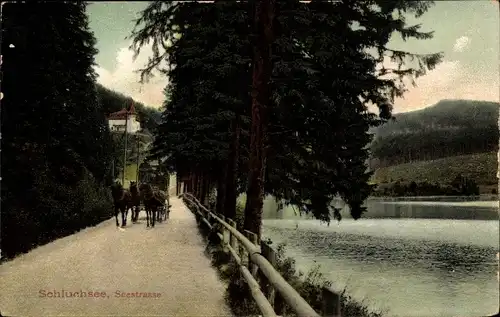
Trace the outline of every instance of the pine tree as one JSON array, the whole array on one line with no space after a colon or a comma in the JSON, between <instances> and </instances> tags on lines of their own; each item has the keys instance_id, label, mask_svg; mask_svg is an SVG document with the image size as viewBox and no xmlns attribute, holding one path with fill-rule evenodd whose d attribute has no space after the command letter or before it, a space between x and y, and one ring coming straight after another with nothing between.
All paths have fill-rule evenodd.
<instances>
[{"instance_id":1,"label":"pine tree","mask_svg":"<svg viewBox=\"0 0 500 317\"><path fill-rule=\"evenodd\" d=\"M251 59L245 51L249 50L248 39L240 37L241 27L245 28L248 10L244 7L234 7L227 3L220 6L186 4L166 5L165 13L160 8L163 4L158 2L151 5L143 14L145 18L139 22L149 25L171 10L177 10L173 21L166 19L161 21L182 33L181 39L170 38L176 44L166 51L169 56L168 62L170 66L169 77L171 83L167 90L171 92L163 115L163 123L160 127L155 143L156 156L168 156L170 169L177 171L178 175L190 176L193 182L199 182L200 177L211 183L219 183L218 190L219 212L227 199L229 206L235 205L237 192L230 190L226 196L226 182L235 182L235 166L237 166L240 146L239 137L241 126L245 124L246 107L249 103L248 92L239 88L250 83L248 66ZM143 40L155 35L148 31L142 30L134 34L138 50ZM149 70L162 60L164 56L158 56L145 70ZM224 32L220 31L225 28L221 23L231 26ZM159 15L151 20L147 18L153 14ZM203 21L200 23L191 23L194 21Z\"/></svg>"},{"instance_id":2,"label":"pine tree","mask_svg":"<svg viewBox=\"0 0 500 317\"><path fill-rule=\"evenodd\" d=\"M84 4L80 2L44 3L8 3L2 6L2 33L3 75L2 90L5 96L2 102L2 208L2 251L9 256L91 224L96 223L109 216L110 201L102 187L109 165L109 155L107 151L108 134L106 122L97 102L94 68L95 40L89 29Z\"/></svg>"},{"instance_id":3,"label":"pine tree","mask_svg":"<svg viewBox=\"0 0 500 317\"><path fill-rule=\"evenodd\" d=\"M252 86L251 127L250 131L251 139L250 141L249 170L245 211L244 229L248 230L255 233L260 237L264 192L266 161L267 157L269 114L271 91L270 81L272 76L273 67L272 60L272 49L274 38L274 32L275 0L264 0L255 2L255 13L252 14L254 25L254 40L252 44L254 50L253 61Z\"/></svg>"},{"instance_id":4,"label":"pine tree","mask_svg":"<svg viewBox=\"0 0 500 317\"><path fill-rule=\"evenodd\" d=\"M276 2L275 39L272 49L272 76L269 84L270 100L267 111L268 129L264 192L297 206L322 220L330 220L330 200L339 194L349 206L354 219L359 218L365 209L361 206L373 188L367 183L371 173L366 173L367 146L371 140L369 129L391 118L393 98L404 94L403 78L414 78L420 76L439 62L441 54L418 55L386 48L390 35L396 32L407 38L428 39L433 33L419 32L419 26L407 26L403 14L422 15L432 2L397 2L371 1L361 3L353 1L313 1L307 4L291 0ZM246 96L250 93L248 78L255 36L248 10L249 3L217 1L213 4L164 4L155 1L143 13L132 35L136 52L149 40L153 40L154 54L142 72L147 76L163 62L169 63L171 68L165 70L171 81L169 88L171 96L163 116L163 123L155 142L157 155L169 156L172 170L193 176L190 190L197 192L200 168L210 167L220 171L227 162L231 142L230 123L235 114L240 114L242 119L237 183L238 191L245 190L246 174L250 167L250 139L252 135L248 120L250 105ZM386 55L402 66L391 70L378 68ZM366 104L370 102L376 104L381 111L377 114L369 113ZM403 61L414 57L418 65L402 69ZM252 214L247 221L259 223L258 203ZM159 50L168 39L171 43L164 53ZM221 34L234 34L234 37L220 37ZM260 195L262 189L257 186L254 191ZM351 27L358 22L361 28ZM235 106L248 107L246 111ZM251 228L258 232L257 225Z\"/></svg>"}]
</instances>

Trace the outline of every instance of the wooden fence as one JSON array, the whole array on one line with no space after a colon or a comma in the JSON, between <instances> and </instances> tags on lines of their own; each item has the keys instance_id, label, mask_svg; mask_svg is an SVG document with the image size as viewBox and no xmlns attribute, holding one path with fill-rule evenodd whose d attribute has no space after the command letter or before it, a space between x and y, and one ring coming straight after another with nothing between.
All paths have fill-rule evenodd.
<instances>
[{"instance_id":1,"label":"wooden fence","mask_svg":"<svg viewBox=\"0 0 500 317\"><path fill-rule=\"evenodd\" d=\"M275 268L276 262L276 253L267 243L258 241L256 234L246 230L244 235L237 230L235 220L227 219L222 215L213 213L204 206L192 195L187 192L180 195L194 211L197 221L212 230L217 223L220 229L217 233L221 241L224 252L229 253L239 266L242 275L249 287L254 300L264 317L274 317L281 316L283 312L283 304L286 303L299 317L316 317L320 316L279 273ZM325 286L322 290L323 304L321 316L340 317L340 295Z\"/></svg>"}]
</instances>

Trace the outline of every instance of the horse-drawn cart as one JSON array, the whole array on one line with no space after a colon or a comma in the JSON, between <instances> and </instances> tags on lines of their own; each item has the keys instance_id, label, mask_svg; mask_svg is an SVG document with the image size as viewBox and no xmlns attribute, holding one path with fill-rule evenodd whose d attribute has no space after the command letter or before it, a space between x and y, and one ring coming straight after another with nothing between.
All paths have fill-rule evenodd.
<instances>
[{"instance_id":1,"label":"horse-drawn cart","mask_svg":"<svg viewBox=\"0 0 500 317\"><path fill-rule=\"evenodd\" d=\"M147 183L142 183L139 187L135 182L131 182L130 189L126 189L117 182L112 187L112 195L114 200L116 224L119 226L118 219L118 213L121 212L122 216L122 227L126 226L127 215L130 208L132 212L132 222L137 223L140 210L145 210L146 214L147 226L154 227L156 220L160 222L165 221L169 218L170 206L168 192L163 191L152 185Z\"/></svg>"}]
</instances>

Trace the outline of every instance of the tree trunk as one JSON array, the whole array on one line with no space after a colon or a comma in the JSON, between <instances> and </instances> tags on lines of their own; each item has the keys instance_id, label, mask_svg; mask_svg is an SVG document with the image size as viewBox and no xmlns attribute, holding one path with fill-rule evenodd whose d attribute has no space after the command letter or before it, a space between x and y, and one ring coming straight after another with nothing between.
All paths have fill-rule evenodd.
<instances>
[{"instance_id":1,"label":"tree trunk","mask_svg":"<svg viewBox=\"0 0 500 317\"><path fill-rule=\"evenodd\" d=\"M196 197L196 193L197 177L195 170L192 170L191 175L191 193L192 193L194 197Z\"/></svg>"},{"instance_id":2,"label":"tree trunk","mask_svg":"<svg viewBox=\"0 0 500 317\"><path fill-rule=\"evenodd\" d=\"M197 176L198 174L198 178L196 186L196 193L199 195L196 197L200 203L201 201L201 196L203 180L203 174L198 171Z\"/></svg>"},{"instance_id":3,"label":"tree trunk","mask_svg":"<svg viewBox=\"0 0 500 317\"><path fill-rule=\"evenodd\" d=\"M208 206L209 187L210 182L207 174L204 174L203 178L201 194L201 202L204 206Z\"/></svg>"},{"instance_id":4,"label":"tree trunk","mask_svg":"<svg viewBox=\"0 0 500 317\"><path fill-rule=\"evenodd\" d=\"M217 188L216 207L216 213L224 215L225 213L225 207L226 185L226 174L227 168L224 164L223 169L223 174L219 176L217 180Z\"/></svg>"},{"instance_id":5,"label":"tree trunk","mask_svg":"<svg viewBox=\"0 0 500 317\"><path fill-rule=\"evenodd\" d=\"M194 180L195 174L194 176L194 171L191 169L189 173L189 178L188 182L189 184L188 191L190 194L194 194Z\"/></svg>"},{"instance_id":6,"label":"tree trunk","mask_svg":"<svg viewBox=\"0 0 500 317\"><path fill-rule=\"evenodd\" d=\"M206 178L205 173L200 173L199 184L199 199L200 203L204 205L205 195L205 188Z\"/></svg>"},{"instance_id":7,"label":"tree trunk","mask_svg":"<svg viewBox=\"0 0 500 317\"><path fill-rule=\"evenodd\" d=\"M267 107L269 104L269 83L271 76L272 69L271 56L271 46L273 38L273 28L274 8L275 0L261 0L256 2L255 20L255 25L257 36L257 41L254 45L253 78L252 89L252 120L250 150L249 173L247 191L247 199L245 209L245 215L244 228L255 233L260 239L261 229L262 212L264 193L264 173L266 161L267 131Z\"/></svg>"},{"instance_id":8,"label":"tree trunk","mask_svg":"<svg viewBox=\"0 0 500 317\"><path fill-rule=\"evenodd\" d=\"M178 173L176 176L176 196L179 196L180 192L181 181L180 180L180 176Z\"/></svg>"},{"instance_id":9,"label":"tree trunk","mask_svg":"<svg viewBox=\"0 0 500 317\"><path fill-rule=\"evenodd\" d=\"M201 195L200 190L201 176L199 172L196 172L196 184L195 182L196 190L196 200L197 198L199 202L200 201L200 197Z\"/></svg>"},{"instance_id":10,"label":"tree trunk","mask_svg":"<svg viewBox=\"0 0 500 317\"><path fill-rule=\"evenodd\" d=\"M197 193L198 177L195 171L193 174L193 196L198 199Z\"/></svg>"},{"instance_id":11,"label":"tree trunk","mask_svg":"<svg viewBox=\"0 0 500 317\"><path fill-rule=\"evenodd\" d=\"M226 166L226 191L224 207L224 215L232 220L236 219L236 203L237 199L236 186L236 180L238 168L240 137L241 130L239 114L231 122L232 139L231 146L228 159L228 163Z\"/></svg>"}]
</instances>

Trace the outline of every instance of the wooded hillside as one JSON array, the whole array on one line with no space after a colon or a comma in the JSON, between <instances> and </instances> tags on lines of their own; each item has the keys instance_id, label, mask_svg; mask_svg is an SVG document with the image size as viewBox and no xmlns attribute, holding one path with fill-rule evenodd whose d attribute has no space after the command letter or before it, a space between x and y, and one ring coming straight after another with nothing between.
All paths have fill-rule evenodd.
<instances>
[{"instance_id":1,"label":"wooded hillside","mask_svg":"<svg viewBox=\"0 0 500 317\"><path fill-rule=\"evenodd\" d=\"M487 152L442 158L428 161L422 161L391 166L377 169L372 177L372 181L379 185L377 191L387 186L392 186L395 182L408 183L415 182L420 183L425 182L429 184L435 184L443 186L451 183L457 175L461 175L475 182L479 187L481 194L490 194L496 192L498 179L496 178L496 174L498 165L496 152Z\"/></svg>"},{"instance_id":2,"label":"wooded hillside","mask_svg":"<svg viewBox=\"0 0 500 317\"><path fill-rule=\"evenodd\" d=\"M140 102L134 100L130 97L102 86L101 84L96 84L98 98L102 113L107 117L112 113L120 110L125 107L128 109L133 102L137 113L137 119L140 123L143 130L140 136L134 135L129 135L127 149L127 164L137 164L138 154L141 161L146 157L145 149L145 145L153 141L153 135L161 119L161 113L157 109L147 106ZM124 133L112 133L112 147L108 148L112 155L112 169L109 174L116 178L123 169L123 156L125 145Z\"/></svg>"},{"instance_id":3,"label":"wooded hillside","mask_svg":"<svg viewBox=\"0 0 500 317\"><path fill-rule=\"evenodd\" d=\"M498 127L499 103L473 100L443 100L437 104L422 110L394 115L395 119L373 130L376 135L371 145L372 158L369 165L372 169L405 163L429 160L460 155L498 151L498 144L499 136Z\"/></svg>"}]
</instances>

